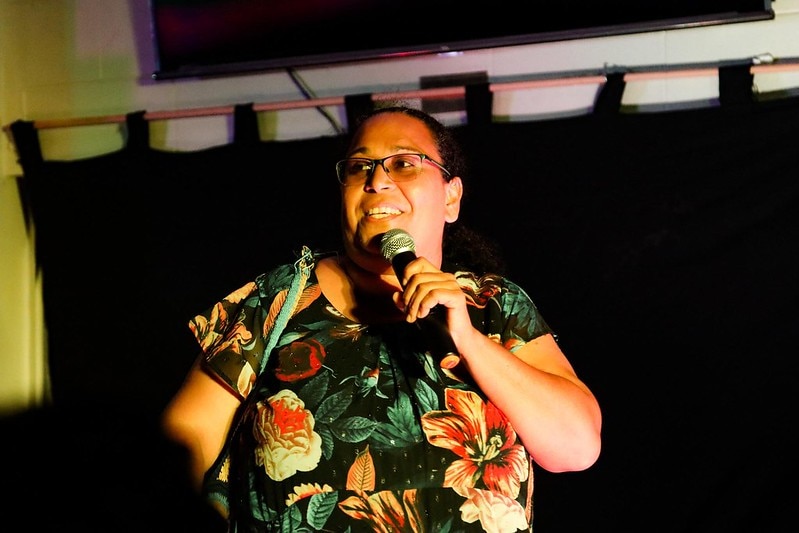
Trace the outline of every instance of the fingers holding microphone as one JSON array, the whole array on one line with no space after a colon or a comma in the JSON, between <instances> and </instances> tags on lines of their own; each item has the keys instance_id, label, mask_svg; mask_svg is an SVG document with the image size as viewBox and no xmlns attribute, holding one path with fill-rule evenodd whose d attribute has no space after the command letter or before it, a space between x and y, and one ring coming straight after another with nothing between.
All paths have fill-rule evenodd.
<instances>
[{"instance_id":1,"label":"fingers holding microphone","mask_svg":"<svg viewBox=\"0 0 799 533\"><path fill-rule=\"evenodd\" d=\"M417 325L426 339L431 353L438 360L441 368L450 369L457 365L461 360L448 326L448 308L457 310L456 315L462 316L454 322L464 327L471 326L465 304L465 298L453 275L440 271L426 259L416 257L414 241L408 233L401 229L396 228L385 233L381 240L381 252L386 259L390 261L403 289L402 295L395 294L394 301L407 315L407 320Z\"/></svg>"},{"instance_id":2,"label":"fingers holding microphone","mask_svg":"<svg viewBox=\"0 0 799 533\"><path fill-rule=\"evenodd\" d=\"M399 302L406 313L407 319L410 322L427 317L438 306L442 308L456 308L461 302L465 302L465 297L453 274L434 270L425 270L436 268L424 258L418 258L406 271L407 282L402 293L397 295Z\"/></svg>"},{"instance_id":3,"label":"fingers holding microphone","mask_svg":"<svg viewBox=\"0 0 799 533\"><path fill-rule=\"evenodd\" d=\"M384 233L381 239L381 253L391 264L403 289L401 303L395 295L395 301L402 310L406 312L408 321L412 322L419 318L425 318L439 303L444 307L456 307L459 298L466 301L454 275L441 271L424 257L417 258L414 241L411 235L401 228L394 228Z\"/></svg>"}]
</instances>

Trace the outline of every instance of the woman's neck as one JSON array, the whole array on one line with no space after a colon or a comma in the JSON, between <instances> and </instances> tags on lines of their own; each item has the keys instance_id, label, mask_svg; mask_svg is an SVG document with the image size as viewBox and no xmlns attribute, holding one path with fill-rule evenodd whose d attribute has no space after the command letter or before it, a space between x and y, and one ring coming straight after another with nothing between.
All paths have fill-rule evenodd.
<instances>
[{"instance_id":1,"label":"woman's neck","mask_svg":"<svg viewBox=\"0 0 799 533\"><path fill-rule=\"evenodd\" d=\"M393 302L392 295L400 288L395 276L383 276L362 268L344 256L330 257L317 274L323 292L332 305L343 314L358 322L371 323L392 322L402 320L403 315Z\"/></svg>"}]
</instances>

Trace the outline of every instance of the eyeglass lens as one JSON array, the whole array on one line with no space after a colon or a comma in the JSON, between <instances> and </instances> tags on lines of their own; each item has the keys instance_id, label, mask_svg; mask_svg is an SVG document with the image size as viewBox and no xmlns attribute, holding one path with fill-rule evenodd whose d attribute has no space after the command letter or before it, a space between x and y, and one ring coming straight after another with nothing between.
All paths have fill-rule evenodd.
<instances>
[{"instance_id":1,"label":"eyeglass lens","mask_svg":"<svg viewBox=\"0 0 799 533\"><path fill-rule=\"evenodd\" d=\"M423 156L419 154L396 154L380 160L375 160L364 158L351 158L342 161L336 166L340 182L347 184L364 182L374 172L376 164L380 164L393 181L405 181L414 179L420 174L423 164Z\"/></svg>"}]
</instances>

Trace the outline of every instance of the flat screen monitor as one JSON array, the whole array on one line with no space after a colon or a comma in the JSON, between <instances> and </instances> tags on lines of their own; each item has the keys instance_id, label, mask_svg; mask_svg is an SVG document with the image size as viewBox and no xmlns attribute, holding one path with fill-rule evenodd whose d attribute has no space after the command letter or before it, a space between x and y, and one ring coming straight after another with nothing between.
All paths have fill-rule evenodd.
<instances>
[{"instance_id":1,"label":"flat screen monitor","mask_svg":"<svg viewBox=\"0 0 799 533\"><path fill-rule=\"evenodd\" d=\"M631 33L770 19L774 18L770 0L676 0L654 1L632 0L573 0L569 2L493 0L484 4L446 0L149 0L153 42L156 53L154 79L217 76L288 68L461 51Z\"/></svg>"}]
</instances>

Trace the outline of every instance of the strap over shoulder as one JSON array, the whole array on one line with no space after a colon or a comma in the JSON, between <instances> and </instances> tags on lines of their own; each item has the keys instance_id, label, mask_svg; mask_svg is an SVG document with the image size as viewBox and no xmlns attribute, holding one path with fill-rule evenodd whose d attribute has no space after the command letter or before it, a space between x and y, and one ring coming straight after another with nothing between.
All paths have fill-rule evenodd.
<instances>
[{"instance_id":1,"label":"strap over shoulder","mask_svg":"<svg viewBox=\"0 0 799 533\"><path fill-rule=\"evenodd\" d=\"M300 256L294 264L281 265L261 275L191 320L189 324L203 351L206 367L243 398L247 397L256 379L266 366L270 354L277 344L289 319L296 311L302 295L315 264L316 257L307 246L303 246Z\"/></svg>"},{"instance_id":2,"label":"strap over shoulder","mask_svg":"<svg viewBox=\"0 0 799 533\"><path fill-rule=\"evenodd\" d=\"M306 283L309 277L314 264L314 257L309 247L303 246L301 254L299 258L294 264L294 274L284 301L273 326L266 335L266 344L258 373L260 375L267 363L269 355L276 344L289 319L293 314Z\"/></svg>"}]
</instances>

